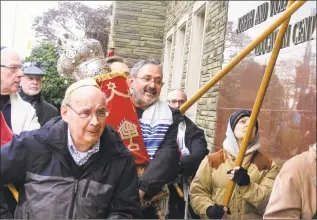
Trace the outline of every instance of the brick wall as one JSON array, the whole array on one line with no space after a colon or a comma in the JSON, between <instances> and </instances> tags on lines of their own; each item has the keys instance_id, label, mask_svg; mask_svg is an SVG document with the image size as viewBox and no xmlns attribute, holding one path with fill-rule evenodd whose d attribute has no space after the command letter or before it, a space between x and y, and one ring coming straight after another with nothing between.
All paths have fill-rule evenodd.
<instances>
[{"instance_id":1,"label":"brick wall","mask_svg":"<svg viewBox=\"0 0 317 220\"><path fill-rule=\"evenodd\" d=\"M165 5L167 4L162 1L115 1L113 11L112 24L110 36L110 44L114 42L115 48L115 54L124 57L130 67L140 60L145 59L153 59L157 61L161 60L163 45L164 28L165 20Z\"/></svg>"},{"instance_id":2,"label":"brick wall","mask_svg":"<svg viewBox=\"0 0 317 220\"><path fill-rule=\"evenodd\" d=\"M213 76L220 70L223 60L224 43L226 26L227 19L228 1L207 1L206 29L203 47L203 50L200 79L200 88ZM188 68L188 59L190 51L190 43L193 8L195 1L168 1L166 8L166 17L163 42L165 46L166 33L176 26L178 22L183 16L184 14L188 13L188 18L185 36L184 58L182 75L181 88L185 89L186 78L190 73L187 72ZM205 130L205 134L208 143L208 147L212 152L213 148L213 143L215 135L217 103L218 99L218 85L216 85L207 92L203 97L198 100L196 123L198 126ZM169 71L168 90L169 92L171 83L173 70L173 62L176 55L175 52L175 40L173 43L171 50L171 62ZM177 27L176 27L173 34L175 39L176 35ZM161 59L163 63L164 53L163 53Z\"/></svg>"}]
</instances>

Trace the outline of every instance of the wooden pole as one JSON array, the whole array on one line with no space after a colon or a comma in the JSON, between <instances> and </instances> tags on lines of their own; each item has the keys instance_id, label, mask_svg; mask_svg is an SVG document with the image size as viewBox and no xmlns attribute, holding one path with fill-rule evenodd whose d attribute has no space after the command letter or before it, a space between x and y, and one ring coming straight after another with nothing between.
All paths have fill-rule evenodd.
<instances>
[{"instance_id":1,"label":"wooden pole","mask_svg":"<svg viewBox=\"0 0 317 220\"><path fill-rule=\"evenodd\" d=\"M241 166L242 163L249 144L249 141L257 118L269 83L279 52L282 44L284 35L287 30L290 19L289 16L282 25L278 33L272 52L270 59L267 66L255 101L250 118L250 121L245 135L241 144L240 149L235 162L234 166ZM225 207L229 207L229 203L236 183L230 180L227 187L225 195L223 204ZM294 5L294 0L290 0L288 3L288 9L292 5Z\"/></svg>"},{"instance_id":2,"label":"wooden pole","mask_svg":"<svg viewBox=\"0 0 317 220\"><path fill-rule=\"evenodd\" d=\"M8 188L11 192L16 201L18 202L18 193L14 185L12 184L8 184L7 186Z\"/></svg>"},{"instance_id":3,"label":"wooden pole","mask_svg":"<svg viewBox=\"0 0 317 220\"><path fill-rule=\"evenodd\" d=\"M291 15L307 1L305 0L300 0L298 1L297 1L288 8L286 10L282 15L278 18L266 29L264 31L261 35L254 40L245 48L234 58L222 69L206 83L203 87L198 90L198 92L185 103L180 107L180 112L183 114L201 97L214 85L222 78L232 69L245 57L258 45L270 34L285 21L290 18Z\"/></svg>"}]
</instances>

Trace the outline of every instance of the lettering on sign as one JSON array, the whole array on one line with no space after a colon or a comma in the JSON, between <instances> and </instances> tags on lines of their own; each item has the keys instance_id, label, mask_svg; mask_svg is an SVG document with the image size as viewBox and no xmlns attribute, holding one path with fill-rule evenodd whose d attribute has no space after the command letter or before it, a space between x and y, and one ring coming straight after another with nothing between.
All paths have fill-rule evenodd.
<instances>
[{"instance_id":1,"label":"lettering on sign","mask_svg":"<svg viewBox=\"0 0 317 220\"><path fill-rule=\"evenodd\" d=\"M269 14L271 18L272 17L286 10L288 2L288 0L272 0L269 2L265 2L257 7L257 8L250 11L238 19L238 26L236 32L238 34L243 32L253 27L266 21ZM284 36L281 49L284 48L289 47L291 42L295 45L306 42L307 41L312 40L312 35L316 28L316 14L298 21L294 24L290 24ZM279 29L277 29L272 33L255 48L255 55L258 56L272 51Z\"/></svg>"}]
</instances>

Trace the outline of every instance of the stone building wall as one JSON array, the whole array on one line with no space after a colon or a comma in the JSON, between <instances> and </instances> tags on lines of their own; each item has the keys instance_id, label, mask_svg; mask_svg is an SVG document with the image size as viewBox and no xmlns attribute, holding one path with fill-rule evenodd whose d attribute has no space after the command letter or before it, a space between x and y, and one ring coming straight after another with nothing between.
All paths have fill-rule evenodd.
<instances>
[{"instance_id":1,"label":"stone building wall","mask_svg":"<svg viewBox=\"0 0 317 220\"><path fill-rule=\"evenodd\" d=\"M114 42L115 48L115 54L124 57L127 61L130 67L138 61L142 59L154 59L164 64L164 52L167 34L174 26L173 38L176 39L177 24L184 15L188 14L185 37L184 52L181 81L181 88L186 89L186 79L188 76L188 61L190 52L193 9L196 1L115 1L114 4L112 26L110 36L110 44ZM202 53L201 69L199 83L200 88L215 74L220 70L223 62L223 55L228 6L228 1L206 1L205 32ZM216 116L218 97L218 86L216 85L205 94L198 102L196 114L196 124L203 129L204 129L209 149L213 150L212 146L214 141L216 124ZM167 91L170 91L175 58L178 54L175 54L175 40L173 40L171 48L171 57L168 72Z\"/></svg>"},{"instance_id":2,"label":"stone building wall","mask_svg":"<svg viewBox=\"0 0 317 220\"><path fill-rule=\"evenodd\" d=\"M223 62L223 55L226 30L228 5L228 1L207 1L206 10L207 15L205 20L206 24L205 34L203 47L199 88L201 87L219 71ZM166 35L178 22L184 14L188 13L187 26L185 36L185 42L183 67L181 84L181 88L185 89L186 78L188 75L188 59L190 51L190 43L193 8L195 1L168 1L166 8L166 18L163 41L165 46ZM198 101L196 116L196 124L200 127L205 130L205 134L208 143L208 147L212 152L213 148L213 143L215 135L217 103L219 90L218 91L218 84L212 88L201 98ZM170 91L173 71L173 62L175 58L175 41L174 39L171 51L171 56L169 72L168 91ZM175 28L173 34L175 39L177 28ZM164 62L163 52L161 59Z\"/></svg>"},{"instance_id":3,"label":"stone building wall","mask_svg":"<svg viewBox=\"0 0 317 220\"><path fill-rule=\"evenodd\" d=\"M147 59L153 59L159 62L160 61L163 48L163 42L165 19L165 7L166 3L162 1L115 1L113 9L112 23L109 43L115 45L115 55L122 56L127 62L130 67L140 60Z\"/></svg>"}]
</instances>

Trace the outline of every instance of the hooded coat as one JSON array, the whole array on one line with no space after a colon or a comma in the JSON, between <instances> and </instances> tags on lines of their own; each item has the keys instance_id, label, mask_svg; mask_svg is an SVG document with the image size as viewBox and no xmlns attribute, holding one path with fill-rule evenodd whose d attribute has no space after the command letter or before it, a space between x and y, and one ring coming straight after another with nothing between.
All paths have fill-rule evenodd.
<instances>
[{"instance_id":1,"label":"hooded coat","mask_svg":"<svg viewBox=\"0 0 317 220\"><path fill-rule=\"evenodd\" d=\"M254 142L250 143L242 164L243 168L247 169L250 180L249 186L240 186L236 185L229 204L231 215L227 215L227 218L232 219L248 219L253 218L255 219L262 218L271 193L274 181L279 171L279 169L275 162L263 154L258 151L260 145L258 141L258 132ZM236 153L238 145L229 121L224 144L224 149L214 153L209 154L202 162L191 185L190 190L191 205L196 214L200 215L201 218L208 218L206 212L208 207L216 204L220 205L223 204L224 197L229 180L229 177L227 171L234 168L234 163L237 155Z\"/></svg>"}]
</instances>

